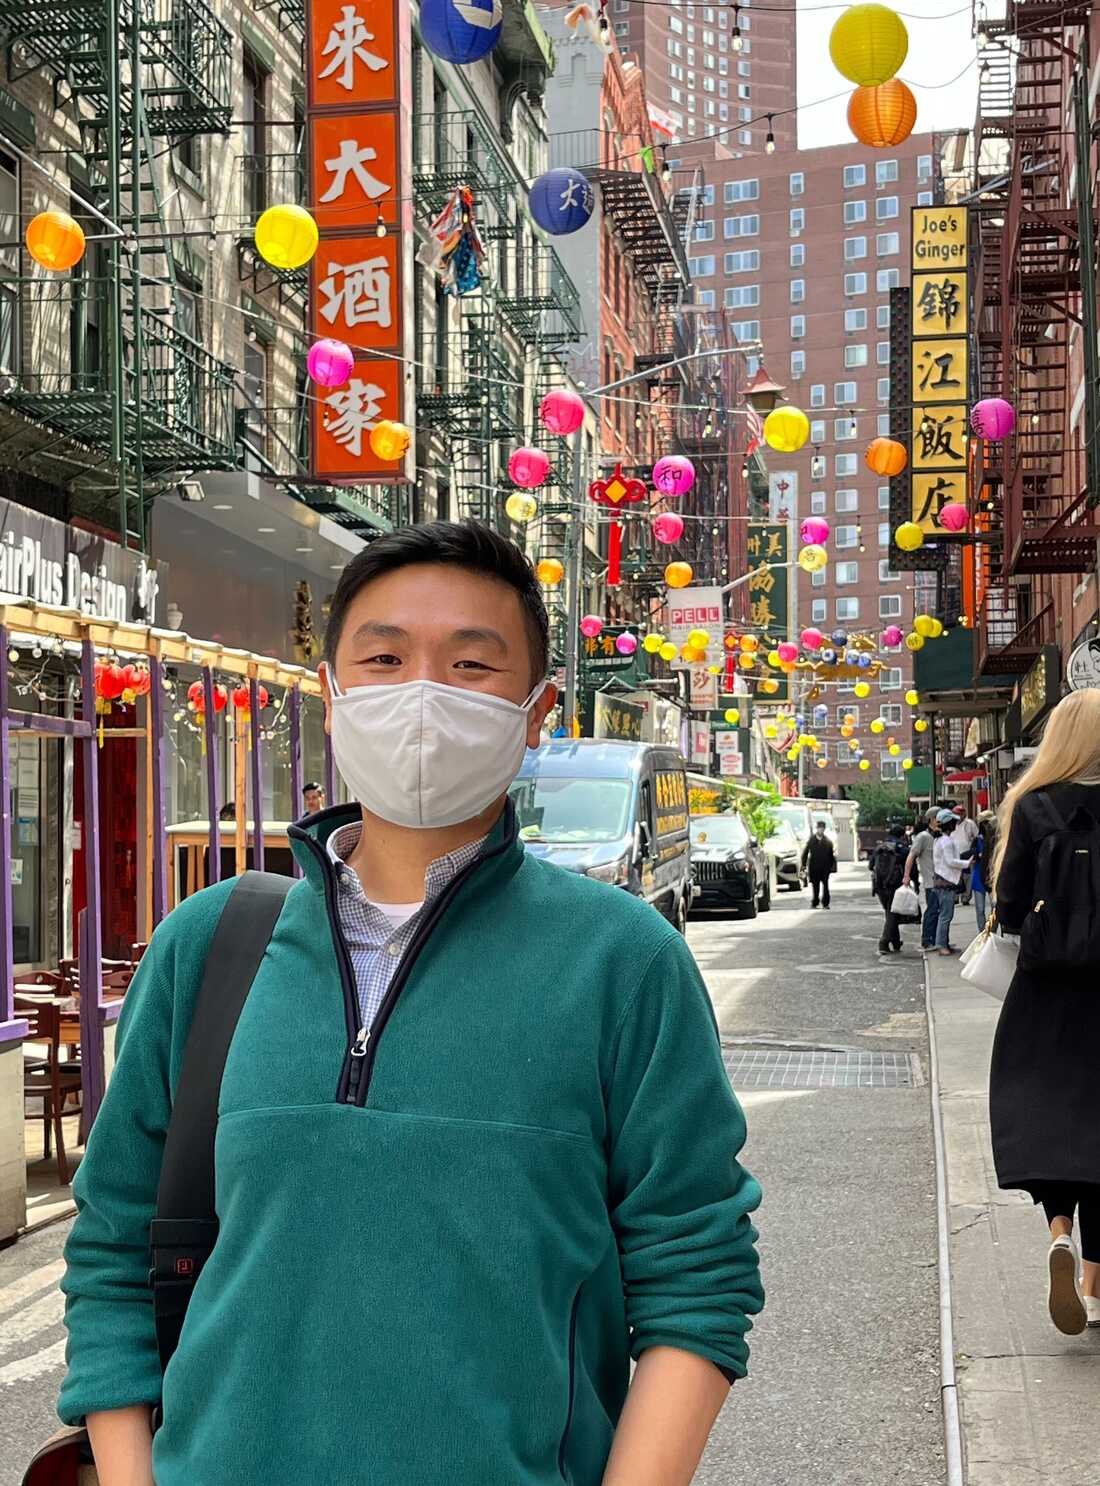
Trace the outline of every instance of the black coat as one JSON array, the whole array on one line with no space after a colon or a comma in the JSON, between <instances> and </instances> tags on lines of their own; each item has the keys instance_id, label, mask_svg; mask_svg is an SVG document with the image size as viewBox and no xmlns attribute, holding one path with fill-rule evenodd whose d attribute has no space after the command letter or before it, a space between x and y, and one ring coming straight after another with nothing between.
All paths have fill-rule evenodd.
<instances>
[{"instance_id":1,"label":"black coat","mask_svg":"<svg viewBox=\"0 0 1100 1486\"><path fill-rule=\"evenodd\" d=\"M1100 977L1094 969L1070 974L1018 969L1003 1005L994 1042L990 1080L990 1113L993 1149L998 1181L1001 1188L1026 1188L1036 1181L1100 1184L1100 1079L1097 1072L1097 1048L1100 1044ZM995 886L997 920L1008 932L1018 933L1034 904L1036 841L1042 833L1035 812L1037 793L1023 796L1013 815L1005 857ZM1079 804L1095 816L1100 830L1100 786L1060 784L1046 791L1061 813L1068 817Z\"/></svg>"},{"instance_id":2,"label":"black coat","mask_svg":"<svg viewBox=\"0 0 1100 1486\"><path fill-rule=\"evenodd\" d=\"M837 871L837 863L833 845L827 836L819 839L816 834L807 841L802 854L802 866L811 878L822 879Z\"/></svg>"}]
</instances>

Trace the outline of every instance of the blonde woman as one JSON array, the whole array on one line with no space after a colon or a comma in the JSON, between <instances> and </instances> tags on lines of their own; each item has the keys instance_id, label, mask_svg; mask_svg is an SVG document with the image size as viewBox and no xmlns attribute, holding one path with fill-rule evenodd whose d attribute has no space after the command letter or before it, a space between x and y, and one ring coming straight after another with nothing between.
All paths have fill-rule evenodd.
<instances>
[{"instance_id":1,"label":"blonde woman","mask_svg":"<svg viewBox=\"0 0 1100 1486\"><path fill-rule=\"evenodd\" d=\"M1020 963L1003 1005L994 1044L990 1084L991 1128L999 1187L1026 1190L1043 1209L1050 1228L1048 1309L1056 1328L1071 1336L1100 1323L1100 1088L1096 1050L1100 1040L1100 691L1087 690L1065 697L1050 715L1038 753L1024 776L1009 790L1001 810L993 865L997 919L1006 932L1021 935ZM1080 1251L1073 1237L1075 1213L1079 1223Z\"/></svg>"}]
</instances>

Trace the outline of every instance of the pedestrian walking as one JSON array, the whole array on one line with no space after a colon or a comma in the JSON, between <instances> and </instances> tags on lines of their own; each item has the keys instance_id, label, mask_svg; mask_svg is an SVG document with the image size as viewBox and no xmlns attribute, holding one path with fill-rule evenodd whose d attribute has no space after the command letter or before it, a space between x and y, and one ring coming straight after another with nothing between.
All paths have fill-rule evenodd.
<instances>
[{"instance_id":1,"label":"pedestrian walking","mask_svg":"<svg viewBox=\"0 0 1100 1486\"><path fill-rule=\"evenodd\" d=\"M808 876L812 889L812 901L810 906L815 909L820 906L827 910L831 907L829 884L829 876L838 870L833 842L827 837L825 821L817 820L813 834L806 843L802 853L801 864L803 873Z\"/></svg>"},{"instance_id":2,"label":"pedestrian walking","mask_svg":"<svg viewBox=\"0 0 1100 1486\"><path fill-rule=\"evenodd\" d=\"M1044 1210L1051 1238L1048 1254L1048 1310L1057 1329L1071 1335L1100 1324L1100 1082L1095 1071L1100 1034L1100 773L1100 690L1082 690L1065 697L1050 714L1039 750L1026 773L1010 789L1001 808L993 873L998 921L1004 932L1021 935L1018 965L1001 1010L994 1043L990 1079L990 1112L993 1150L999 1187L1026 1191ZM1079 1225L1080 1249L1073 1238L1075 1214Z\"/></svg>"},{"instance_id":3,"label":"pedestrian walking","mask_svg":"<svg viewBox=\"0 0 1100 1486\"><path fill-rule=\"evenodd\" d=\"M532 567L517 546L480 524L437 522L384 534L350 560L332 598L322 677L334 759L356 803L309 815L288 832L304 878L290 886L228 1050L217 1113L215 1242L188 1303L192 1260L173 1251L168 1272L187 1312L170 1365L163 1375L148 1278L150 1227L190 1016L220 917L239 889L227 882L187 898L159 927L124 1002L114 1072L73 1187L79 1212L66 1247L68 1366L58 1411L70 1426L86 1419L103 1486L268 1486L281 1482L384 1486L687 1486L731 1381L747 1372L746 1333L763 1302L751 1217L761 1190L737 1159L746 1125L726 1074L709 997L684 938L643 900L525 853L507 790L556 699L548 681L548 617ZM190 1228L170 1235L188 1252Z\"/></svg>"},{"instance_id":4,"label":"pedestrian walking","mask_svg":"<svg viewBox=\"0 0 1100 1486\"><path fill-rule=\"evenodd\" d=\"M889 839L876 847L871 859L873 890L884 911L884 923L879 942L879 952L885 954L902 952L899 916L893 910L894 895L903 882L906 868L907 852L905 827L899 825L891 829Z\"/></svg>"},{"instance_id":5,"label":"pedestrian walking","mask_svg":"<svg viewBox=\"0 0 1100 1486\"><path fill-rule=\"evenodd\" d=\"M982 931L986 925L993 900L990 876L992 867L996 814L990 810L983 810L977 818L977 834L972 845L970 857L971 863L970 883L978 931Z\"/></svg>"},{"instance_id":6,"label":"pedestrian walking","mask_svg":"<svg viewBox=\"0 0 1100 1486\"><path fill-rule=\"evenodd\" d=\"M914 873L923 896L924 902L921 924L921 950L926 951L935 947L938 910L938 900L933 891L934 865L934 843L940 831L938 820L940 812L939 807L934 807L926 813L924 828L915 834L907 857L902 885L911 886Z\"/></svg>"},{"instance_id":7,"label":"pedestrian walking","mask_svg":"<svg viewBox=\"0 0 1100 1486\"><path fill-rule=\"evenodd\" d=\"M952 808L957 821L955 833L956 848L960 856L973 860L973 855L980 828L975 819L969 815L966 805L961 803ZM961 901L969 905L972 900L972 888L971 873L965 873L961 894Z\"/></svg>"},{"instance_id":8,"label":"pedestrian walking","mask_svg":"<svg viewBox=\"0 0 1100 1486\"><path fill-rule=\"evenodd\" d=\"M950 930L959 896L968 878L970 867L969 858L960 856L955 839L959 819L952 810L942 809L937 818L939 833L933 844L933 870L932 889L937 899L935 938L934 944L927 952L946 956L955 953L949 942Z\"/></svg>"}]
</instances>

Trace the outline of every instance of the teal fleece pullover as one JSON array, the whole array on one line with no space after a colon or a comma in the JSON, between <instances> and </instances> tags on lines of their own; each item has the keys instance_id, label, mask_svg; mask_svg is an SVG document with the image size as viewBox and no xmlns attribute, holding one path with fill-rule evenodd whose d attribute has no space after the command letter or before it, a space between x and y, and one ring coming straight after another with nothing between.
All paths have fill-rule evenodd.
<instances>
[{"instance_id":1,"label":"teal fleece pullover","mask_svg":"<svg viewBox=\"0 0 1100 1486\"><path fill-rule=\"evenodd\" d=\"M237 1028L222 1083L216 1144L217 1243L197 1283L177 1351L161 1379L148 1283L148 1237L166 1128L205 955L231 883L192 896L160 926L123 1005L114 1072L73 1187L79 1212L65 1249L69 1363L58 1412L70 1424L97 1410L162 1401L164 1420L153 1441L156 1486L599 1486L628 1384L629 1358L657 1344L683 1348L743 1375L751 1317L764 1303L750 1217L761 1191L737 1160L746 1127L723 1066L711 1004L684 940L643 901L535 859L517 842L509 809L477 862L442 897L431 932L407 953L362 1058L350 1057L358 1022L346 953L332 915L334 879L323 842L354 813L334 808L291 835L306 877L291 890Z\"/></svg>"}]
</instances>

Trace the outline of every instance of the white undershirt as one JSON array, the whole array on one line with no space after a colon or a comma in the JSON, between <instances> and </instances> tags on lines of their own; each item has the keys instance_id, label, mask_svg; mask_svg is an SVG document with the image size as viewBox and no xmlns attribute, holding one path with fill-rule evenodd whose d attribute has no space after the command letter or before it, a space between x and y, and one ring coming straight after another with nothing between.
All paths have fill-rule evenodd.
<instances>
[{"instance_id":1,"label":"white undershirt","mask_svg":"<svg viewBox=\"0 0 1100 1486\"><path fill-rule=\"evenodd\" d=\"M393 929L400 928L415 914L423 907L423 900L412 903L383 903L367 899L366 901L388 919Z\"/></svg>"}]
</instances>

